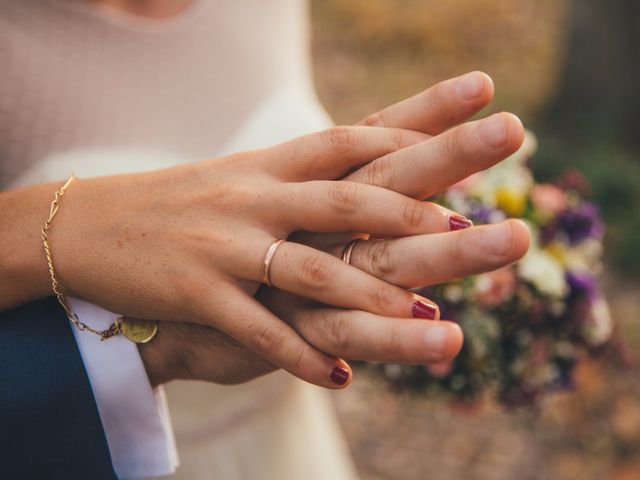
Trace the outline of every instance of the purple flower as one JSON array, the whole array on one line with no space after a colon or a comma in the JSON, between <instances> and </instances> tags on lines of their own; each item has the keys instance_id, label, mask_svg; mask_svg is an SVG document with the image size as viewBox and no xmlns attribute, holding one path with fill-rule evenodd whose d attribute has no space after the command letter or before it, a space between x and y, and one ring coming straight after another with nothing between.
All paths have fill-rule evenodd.
<instances>
[{"instance_id":1,"label":"purple flower","mask_svg":"<svg viewBox=\"0 0 640 480\"><path fill-rule=\"evenodd\" d=\"M576 244L588 238L592 237L600 239L604 233L604 227L597 206L590 202L584 202L575 207L567 210L558 216L559 226L567 235L571 244Z\"/></svg>"},{"instance_id":2,"label":"purple flower","mask_svg":"<svg viewBox=\"0 0 640 480\"><path fill-rule=\"evenodd\" d=\"M544 245L550 243L555 240L559 230L560 226L558 221L552 221L544 224L540 227L540 242Z\"/></svg>"},{"instance_id":3,"label":"purple flower","mask_svg":"<svg viewBox=\"0 0 640 480\"><path fill-rule=\"evenodd\" d=\"M585 297L590 301L596 298L599 294L597 279L593 276L588 274L568 272L567 275L567 281L571 290L571 296L576 297Z\"/></svg>"},{"instance_id":4,"label":"purple flower","mask_svg":"<svg viewBox=\"0 0 640 480\"><path fill-rule=\"evenodd\" d=\"M504 215L497 209L493 208L480 204L473 204L471 208L469 216L477 225L495 223L497 216L504 217Z\"/></svg>"}]
</instances>

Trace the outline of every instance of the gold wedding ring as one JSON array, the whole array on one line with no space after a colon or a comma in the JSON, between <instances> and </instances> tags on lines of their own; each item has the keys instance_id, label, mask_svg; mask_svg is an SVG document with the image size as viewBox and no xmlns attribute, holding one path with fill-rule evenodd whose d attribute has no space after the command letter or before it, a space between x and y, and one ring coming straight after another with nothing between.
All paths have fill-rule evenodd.
<instances>
[{"instance_id":1,"label":"gold wedding ring","mask_svg":"<svg viewBox=\"0 0 640 480\"><path fill-rule=\"evenodd\" d=\"M273 257L275 253L278 248L286 239L278 239L271 244L268 249L264 257L261 270L261 281L268 286L271 287L273 286L271 282L270 275L270 268Z\"/></svg>"},{"instance_id":2,"label":"gold wedding ring","mask_svg":"<svg viewBox=\"0 0 640 480\"><path fill-rule=\"evenodd\" d=\"M357 238L356 238L347 243L343 251L342 256L342 260L346 263L350 265L351 263L351 258L353 250L355 246L358 242L362 240L363 239Z\"/></svg>"}]
</instances>

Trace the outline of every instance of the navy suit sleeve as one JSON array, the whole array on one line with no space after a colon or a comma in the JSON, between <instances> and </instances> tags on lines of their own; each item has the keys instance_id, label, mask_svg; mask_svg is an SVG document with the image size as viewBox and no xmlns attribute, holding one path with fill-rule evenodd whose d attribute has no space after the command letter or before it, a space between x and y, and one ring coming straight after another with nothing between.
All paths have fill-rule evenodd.
<instances>
[{"instance_id":1,"label":"navy suit sleeve","mask_svg":"<svg viewBox=\"0 0 640 480\"><path fill-rule=\"evenodd\" d=\"M115 479L108 448L88 378L67 318L54 298L50 297L0 314L0 460L0 477L27 479Z\"/></svg>"}]
</instances>

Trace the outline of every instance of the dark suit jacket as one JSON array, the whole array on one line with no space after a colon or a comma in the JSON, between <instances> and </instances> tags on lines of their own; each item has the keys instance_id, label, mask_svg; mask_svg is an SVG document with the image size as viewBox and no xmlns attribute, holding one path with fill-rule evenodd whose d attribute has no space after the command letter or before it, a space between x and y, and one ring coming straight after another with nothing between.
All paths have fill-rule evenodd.
<instances>
[{"instance_id":1,"label":"dark suit jacket","mask_svg":"<svg viewBox=\"0 0 640 480\"><path fill-rule=\"evenodd\" d=\"M55 299L51 297L0 314L0 479L116 479L104 433L87 375L67 318Z\"/></svg>"}]
</instances>

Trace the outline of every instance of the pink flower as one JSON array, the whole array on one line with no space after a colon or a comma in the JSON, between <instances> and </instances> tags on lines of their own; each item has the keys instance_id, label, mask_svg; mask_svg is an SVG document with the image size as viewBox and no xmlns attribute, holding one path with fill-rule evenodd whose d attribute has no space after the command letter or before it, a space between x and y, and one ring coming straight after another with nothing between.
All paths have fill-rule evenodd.
<instances>
[{"instance_id":1,"label":"pink flower","mask_svg":"<svg viewBox=\"0 0 640 480\"><path fill-rule=\"evenodd\" d=\"M481 304L488 307L492 307L500 304L510 299L512 296L516 286L516 279L514 271L511 267L507 267L478 276L475 285L475 298Z\"/></svg>"},{"instance_id":2,"label":"pink flower","mask_svg":"<svg viewBox=\"0 0 640 480\"><path fill-rule=\"evenodd\" d=\"M443 378L449 374L453 367L453 362L445 362L447 363L426 364L425 367L429 373L433 376L437 378Z\"/></svg>"},{"instance_id":3,"label":"pink flower","mask_svg":"<svg viewBox=\"0 0 640 480\"><path fill-rule=\"evenodd\" d=\"M543 213L554 215L556 215L565 210L567 206L567 197L564 191L552 184L540 184L534 186L531 192L531 199L536 209Z\"/></svg>"},{"instance_id":4,"label":"pink flower","mask_svg":"<svg viewBox=\"0 0 640 480\"><path fill-rule=\"evenodd\" d=\"M579 193L583 197L590 197L592 190L589 180L578 170L574 168L570 168L562 174L556 183L561 189L568 190L573 190Z\"/></svg>"}]
</instances>

